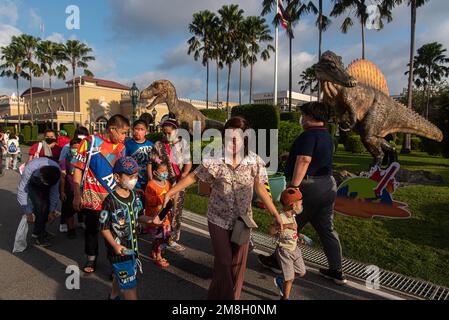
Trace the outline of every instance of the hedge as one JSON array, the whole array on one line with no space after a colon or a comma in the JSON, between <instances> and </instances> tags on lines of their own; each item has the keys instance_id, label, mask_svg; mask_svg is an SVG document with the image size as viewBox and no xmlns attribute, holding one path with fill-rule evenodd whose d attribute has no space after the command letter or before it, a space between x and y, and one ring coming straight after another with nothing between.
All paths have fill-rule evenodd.
<instances>
[{"instance_id":1,"label":"hedge","mask_svg":"<svg viewBox=\"0 0 449 320\"><path fill-rule=\"evenodd\" d=\"M423 151L432 156L440 155L442 152L442 144L433 140L432 140L424 138L422 140L422 151Z\"/></svg>"},{"instance_id":2,"label":"hedge","mask_svg":"<svg viewBox=\"0 0 449 320\"><path fill-rule=\"evenodd\" d=\"M300 112L284 112L280 113L280 120L283 121L288 121L292 122L297 123L299 124L301 115Z\"/></svg>"},{"instance_id":3,"label":"hedge","mask_svg":"<svg viewBox=\"0 0 449 320\"><path fill-rule=\"evenodd\" d=\"M31 139L29 140L36 141L38 140L39 128L37 125L33 125L31 128Z\"/></svg>"},{"instance_id":4,"label":"hedge","mask_svg":"<svg viewBox=\"0 0 449 320\"><path fill-rule=\"evenodd\" d=\"M225 109L203 109L199 111L208 118L222 122L226 122L227 120L227 113Z\"/></svg>"},{"instance_id":5,"label":"hedge","mask_svg":"<svg viewBox=\"0 0 449 320\"><path fill-rule=\"evenodd\" d=\"M5 126L1 128L4 132L10 131L12 133L16 134L16 128L13 126Z\"/></svg>"},{"instance_id":6,"label":"hedge","mask_svg":"<svg viewBox=\"0 0 449 320\"><path fill-rule=\"evenodd\" d=\"M292 145L297 137L303 132L303 128L298 124L300 123L296 123L289 121L281 121L280 126L278 138L278 151L280 155L285 152L289 152Z\"/></svg>"},{"instance_id":7,"label":"hedge","mask_svg":"<svg viewBox=\"0 0 449 320\"><path fill-rule=\"evenodd\" d=\"M411 150L417 151L421 151L421 138L417 137L412 137L411 140Z\"/></svg>"},{"instance_id":8,"label":"hedge","mask_svg":"<svg viewBox=\"0 0 449 320\"><path fill-rule=\"evenodd\" d=\"M354 153L364 153L362 152L366 149L365 148L361 140L360 136L356 135L352 135L354 136L349 136L346 141L345 148L346 151Z\"/></svg>"},{"instance_id":9,"label":"hedge","mask_svg":"<svg viewBox=\"0 0 449 320\"><path fill-rule=\"evenodd\" d=\"M279 129L280 125L280 117L279 112L277 107L272 105L258 104L253 104L251 105L242 105L232 108L232 117L237 116L241 116L245 118L253 129Z\"/></svg>"},{"instance_id":10,"label":"hedge","mask_svg":"<svg viewBox=\"0 0 449 320\"><path fill-rule=\"evenodd\" d=\"M25 141L29 141L31 140L31 136L32 132L30 131L32 131L31 126L27 125L22 129L23 140Z\"/></svg>"}]
</instances>

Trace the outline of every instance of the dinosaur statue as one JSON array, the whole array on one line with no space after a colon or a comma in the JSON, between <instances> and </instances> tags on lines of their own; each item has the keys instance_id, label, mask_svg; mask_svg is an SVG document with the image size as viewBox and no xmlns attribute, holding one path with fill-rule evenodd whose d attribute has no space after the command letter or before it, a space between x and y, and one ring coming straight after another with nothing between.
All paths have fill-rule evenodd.
<instances>
[{"instance_id":1,"label":"dinosaur statue","mask_svg":"<svg viewBox=\"0 0 449 320\"><path fill-rule=\"evenodd\" d=\"M330 109L339 123L348 123L350 129L360 134L363 143L374 159L374 165L381 165L384 155L383 150L392 152L396 149L383 138L389 134L398 132L414 134L441 142L443 138L442 132L434 125L409 108L391 98L388 94L388 89L382 73L374 64L364 60L359 60L346 71L341 58L332 52L328 51L321 56L320 60L314 67L317 79L321 82L324 94L323 101ZM348 73L352 72L355 76Z\"/></svg>"},{"instance_id":2,"label":"dinosaur statue","mask_svg":"<svg viewBox=\"0 0 449 320\"><path fill-rule=\"evenodd\" d=\"M193 121L200 121L202 130L213 128L215 129L222 130L225 124L215 120L209 119L205 116L196 108L192 104L178 100L176 90L173 84L167 80L157 80L141 92L140 99L146 99L150 100L154 98L151 104L146 107L150 109L161 103L166 103L170 113L173 113L176 117L181 127L189 131L189 133L193 135Z\"/></svg>"}]
</instances>

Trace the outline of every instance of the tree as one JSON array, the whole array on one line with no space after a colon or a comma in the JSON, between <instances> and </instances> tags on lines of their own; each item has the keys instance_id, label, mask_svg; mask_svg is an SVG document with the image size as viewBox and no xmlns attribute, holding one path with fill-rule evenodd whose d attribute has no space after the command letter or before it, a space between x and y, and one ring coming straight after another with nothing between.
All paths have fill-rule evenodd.
<instances>
[{"instance_id":1,"label":"tree","mask_svg":"<svg viewBox=\"0 0 449 320\"><path fill-rule=\"evenodd\" d=\"M239 61L239 105L243 104L242 103L242 69L247 67L248 65L249 54L248 49L249 39L247 27L247 17L239 26L239 34L238 39L236 43L236 57Z\"/></svg>"},{"instance_id":2,"label":"tree","mask_svg":"<svg viewBox=\"0 0 449 320\"><path fill-rule=\"evenodd\" d=\"M29 81L30 95L30 102L31 122L34 123L33 97L33 90L32 85L33 77L39 77L42 75L42 71L39 66L35 61L36 49L40 39L31 35L23 34L19 36L13 36L11 42L15 44L23 55L22 68L29 71L23 73L23 77Z\"/></svg>"},{"instance_id":3,"label":"tree","mask_svg":"<svg viewBox=\"0 0 449 320\"><path fill-rule=\"evenodd\" d=\"M445 54L447 51L442 44L435 42L424 45L418 49L418 53L414 59L414 69L413 73L416 78L415 83L418 87L423 87L426 94L426 118L429 118L429 103L430 101L432 88L436 85L441 82L443 77L447 77L449 74L449 67L445 65L449 63L449 59Z\"/></svg>"},{"instance_id":4,"label":"tree","mask_svg":"<svg viewBox=\"0 0 449 320\"><path fill-rule=\"evenodd\" d=\"M341 31L346 34L348 31L354 24L353 18L350 17L350 13L354 15L361 26L362 46L362 59L365 59L365 27L369 17L367 9L370 4L375 3L379 11L379 17L378 24L379 30L383 28L383 19L387 19L387 23L392 21L392 15L391 8L396 1L397 0L374 0L370 1L364 0L333 0L335 4L330 14L332 17L337 17L348 13L348 15L343 22L341 26Z\"/></svg>"},{"instance_id":5,"label":"tree","mask_svg":"<svg viewBox=\"0 0 449 320\"><path fill-rule=\"evenodd\" d=\"M1 57L1 61L3 62L0 66L0 76L3 77L13 78L16 83L17 102L18 114L18 127L19 134L21 131L21 120L20 101L19 84L19 80L21 77L25 78L25 73L22 67L24 57L20 49L16 44L12 43L5 47L0 48Z\"/></svg>"},{"instance_id":6,"label":"tree","mask_svg":"<svg viewBox=\"0 0 449 320\"><path fill-rule=\"evenodd\" d=\"M308 89L310 94L310 99L312 99L312 95L313 93L318 91L318 83L319 83L316 77L315 71L314 71L313 67L309 67L301 73L300 77L301 79L298 83L300 86L300 92L305 93Z\"/></svg>"},{"instance_id":7,"label":"tree","mask_svg":"<svg viewBox=\"0 0 449 320\"><path fill-rule=\"evenodd\" d=\"M227 106L228 117L230 117L229 98L230 85L231 71L232 65L236 60L236 54L237 44L239 33L239 26L243 20L243 15L244 11L240 9L238 5L225 5L219 10L220 20L220 28L222 33L223 39L223 57L222 55L223 60L228 67L227 93L226 108Z\"/></svg>"},{"instance_id":8,"label":"tree","mask_svg":"<svg viewBox=\"0 0 449 320\"><path fill-rule=\"evenodd\" d=\"M217 109L219 106L219 70L224 68L223 61L223 49L222 51L223 45L223 34L220 28L218 27L212 30L211 47L211 59L215 60L216 64L216 101Z\"/></svg>"},{"instance_id":9,"label":"tree","mask_svg":"<svg viewBox=\"0 0 449 320\"><path fill-rule=\"evenodd\" d=\"M270 43L273 39L269 27L266 23L266 20L260 17L256 16L251 16L246 19L243 25L245 30L246 36L246 41L248 45L247 50L247 61L250 66L250 76L249 99L250 105L252 101L253 73L254 66L257 62L259 53L261 59L265 61L270 58L270 51L274 52L275 48L270 44L263 48L261 48L261 44L266 43Z\"/></svg>"},{"instance_id":10,"label":"tree","mask_svg":"<svg viewBox=\"0 0 449 320\"><path fill-rule=\"evenodd\" d=\"M206 109L209 105L209 61L212 56L212 49L211 40L213 30L217 28L218 24L218 17L213 13L207 10L193 14L193 21L189 25L189 32L194 35L188 40L189 47L188 52L189 55L193 53L195 61L199 59L202 53L202 64L207 68L206 93Z\"/></svg>"},{"instance_id":11,"label":"tree","mask_svg":"<svg viewBox=\"0 0 449 320\"><path fill-rule=\"evenodd\" d=\"M70 65L72 69L72 76L73 98L73 119L74 125L76 125L75 114L76 110L75 107L76 103L75 88L75 84L76 72L77 68L83 69L84 75L89 76L93 76L92 72L88 68L88 62L95 60L95 57L89 55L93 50L85 44L77 40L69 40L64 44L63 44L61 49L62 61L66 61Z\"/></svg>"},{"instance_id":12,"label":"tree","mask_svg":"<svg viewBox=\"0 0 449 320\"><path fill-rule=\"evenodd\" d=\"M36 54L37 58L40 63L40 67L42 71L48 75L49 79L50 97L50 101L52 101L52 77L56 76L57 78L61 79L65 79L65 74L68 70L66 66L58 63L61 62L63 57L61 52L62 50L62 45L51 41L42 41L38 44Z\"/></svg>"},{"instance_id":13,"label":"tree","mask_svg":"<svg viewBox=\"0 0 449 320\"><path fill-rule=\"evenodd\" d=\"M279 8L276 8L276 0L263 0L263 7L262 14L263 16L275 10L277 13L273 19L273 23L275 26L284 25L289 39L289 111L293 110L291 109L292 100L292 41L294 37L293 29L299 21L304 14L308 13L311 9L308 5L302 4L302 2L298 0L278 0L282 3L286 3L286 7Z\"/></svg>"}]
</instances>

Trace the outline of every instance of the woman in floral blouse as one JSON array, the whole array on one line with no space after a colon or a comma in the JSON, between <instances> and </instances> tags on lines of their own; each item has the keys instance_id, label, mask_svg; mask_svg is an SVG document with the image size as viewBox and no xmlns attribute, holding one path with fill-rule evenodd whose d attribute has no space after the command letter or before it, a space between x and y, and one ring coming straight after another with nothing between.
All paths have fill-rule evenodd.
<instances>
[{"instance_id":1,"label":"woman in floral blouse","mask_svg":"<svg viewBox=\"0 0 449 320\"><path fill-rule=\"evenodd\" d=\"M164 205L179 192L200 180L210 184L212 189L208 205L208 224L214 252L214 264L213 277L209 290L208 299L239 300L244 280L249 245L249 241L241 246L231 242L232 231L238 218L242 216L252 219L252 201L253 189L280 225L280 217L273 203L264 186L264 182L268 180L264 161L257 155L249 150L242 134L250 128L245 118L233 117L225 125L223 134L225 138L223 157L211 159L204 159L202 164L166 194Z\"/></svg>"}]
</instances>

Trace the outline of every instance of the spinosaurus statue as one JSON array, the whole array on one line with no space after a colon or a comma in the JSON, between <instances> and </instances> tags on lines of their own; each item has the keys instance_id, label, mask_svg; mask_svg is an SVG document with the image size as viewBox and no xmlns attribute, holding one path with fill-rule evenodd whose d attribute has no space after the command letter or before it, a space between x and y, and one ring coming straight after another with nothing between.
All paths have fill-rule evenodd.
<instances>
[{"instance_id":1,"label":"spinosaurus statue","mask_svg":"<svg viewBox=\"0 0 449 320\"><path fill-rule=\"evenodd\" d=\"M176 90L173 84L167 80L157 80L141 92L140 98L150 100L154 98L151 104L146 107L150 109L161 103L166 103L168 108L169 112L175 114L176 117L181 127L189 131L189 133L193 135L193 121L200 121L202 130L213 128L215 129L222 130L225 124L215 120L209 119L205 116L196 108L192 104L178 100Z\"/></svg>"},{"instance_id":2,"label":"spinosaurus statue","mask_svg":"<svg viewBox=\"0 0 449 320\"><path fill-rule=\"evenodd\" d=\"M390 97L384 76L374 63L367 60L356 60L345 70L341 57L330 51L326 51L321 57L319 62L314 67L317 79L321 81L324 95L323 102L329 107L339 123L348 123L350 129L360 134L363 143L374 159L374 165L381 165L384 155L384 151L395 151L394 147L383 138L389 134L400 132L414 134L441 142L443 138L442 131L415 112Z\"/></svg>"}]
</instances>

